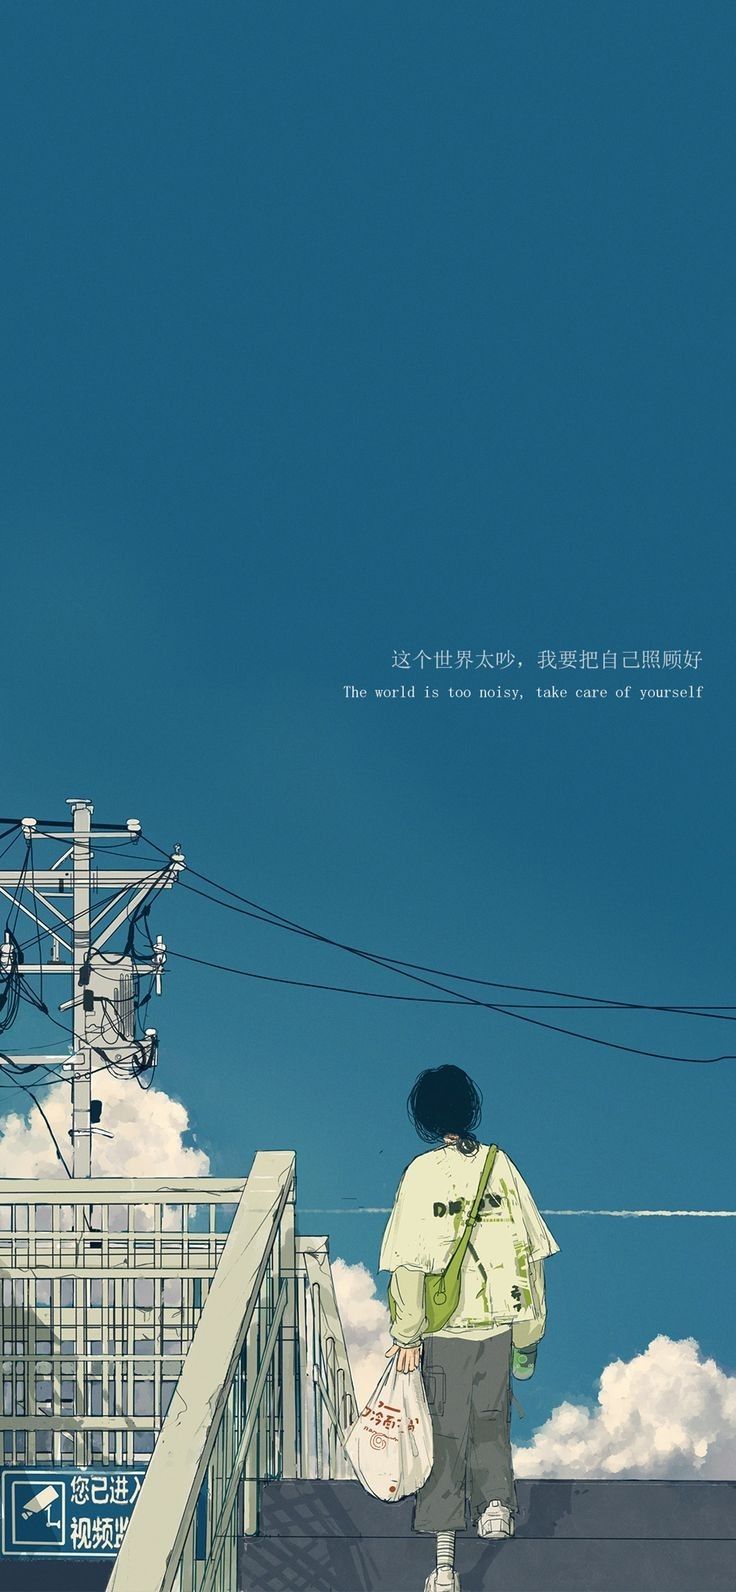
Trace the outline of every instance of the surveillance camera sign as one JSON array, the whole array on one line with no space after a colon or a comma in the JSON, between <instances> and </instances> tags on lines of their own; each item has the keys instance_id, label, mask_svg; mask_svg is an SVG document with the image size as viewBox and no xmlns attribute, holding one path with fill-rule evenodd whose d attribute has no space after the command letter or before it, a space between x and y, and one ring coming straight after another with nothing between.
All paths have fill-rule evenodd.
<instances>
[{"instance_id":1,"label":"surveillance camera sign","mask_svg":"<svg viewBox=\"0 0 736 1592\"><path fill-rule=\"evenodd\" d=\"M144 1473L143 1466L127 1469L3 1469L2 1474L2 1517L1 1550L3 1555L114 1557L120 1548Z\"/></svg>"}]
</instances>

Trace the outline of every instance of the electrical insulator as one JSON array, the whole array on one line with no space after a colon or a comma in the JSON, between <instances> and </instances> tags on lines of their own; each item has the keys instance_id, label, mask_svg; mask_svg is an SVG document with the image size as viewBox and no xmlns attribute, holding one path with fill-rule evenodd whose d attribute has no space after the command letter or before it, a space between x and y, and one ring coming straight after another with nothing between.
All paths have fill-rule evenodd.
<instances>
[{"instance_id":1,"label":"electrical insulator","mask_svg":"<svg viewBox=\"0 0 736 1592\"><path fill-rule=\"evenodd\" d=\"M170 859L171 865L176 874L186 867L185 857L178 842L173 849Z\"/></svg>"},{"instance_id":2,"label":"electrical insulator","mask_svg":"<svg viewBox=\"0 0 736 1592\"><path fill-rule=\"evenodd\" d=\"M161 995L162 991L162 972L167 959L166 951L167 949L161 934L157 935L152 955L153 964L155 975L155 986L157 995Z\"/></svg>"},{"instance_id":3,"label":"electrical insulator","mask_svg":"<svg viewBox=\"0 0 736 1592\"><path fill-rule=\"evenodd\" d=\"M21 827L24 838L28 841L32 839L37 826L37 821L35 818L28 817L21 819Z\"/></svg>"},{"instance_id":4,"label":"electrical insulator","mask_svg":"<svg viewBox=\"0 0 736 1592\"><path fill-rule=\"evenodd\" d=\"M126 822L126 828L130 835L135 839L141 838L142 828L140 821L135 818L129 818Z\"/></svg>"},{"instance_id":5,"label":"electrical insulator","mask_svg":"<svg viewBox=\"0 0 736 1592\"><path fill-rule=\"evenodd\" d=\"M158 1036L156 1028L147 1028L145 1032L142 1042L145 1058L145 1069L151 1068L155 1065L158 1048Z\"/></svg>"},{"instance_id":6,"label":"electrical insulator","mask_svg":"<svg viewBox=\"0 0 736 1592\"><path fill-rule=\"evenodd\" d=\"M6 929L3 943L0 947L0 972L7 977L13 974L17 967L17 962L16 945L9 931Z\"/></svg>"}]
</instances>

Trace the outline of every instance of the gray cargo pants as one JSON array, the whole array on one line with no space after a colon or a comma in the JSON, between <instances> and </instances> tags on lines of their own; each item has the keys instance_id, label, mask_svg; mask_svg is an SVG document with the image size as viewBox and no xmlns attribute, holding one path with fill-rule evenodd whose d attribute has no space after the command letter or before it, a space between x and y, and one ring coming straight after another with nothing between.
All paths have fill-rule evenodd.
<instances>
[{"instance_id":1,"label":"gray cargo pants","mask_svg":"<svg viewBox=\"0 0 736 1592\"><path fill-rule=\"evenodd\" d=\"M512 1341L510 1330L481 1340L427 1336L423 1346L422 1373L432 1419L434 1442L433 1466L427 1481L417 1494L413 1524L415 1531L431 1533L465 1529L467 1503L470 1507L473 1524L493 1498L515 1511L517 1506L510 1443L510 1365Z\"/></svg>"}]
</instances>

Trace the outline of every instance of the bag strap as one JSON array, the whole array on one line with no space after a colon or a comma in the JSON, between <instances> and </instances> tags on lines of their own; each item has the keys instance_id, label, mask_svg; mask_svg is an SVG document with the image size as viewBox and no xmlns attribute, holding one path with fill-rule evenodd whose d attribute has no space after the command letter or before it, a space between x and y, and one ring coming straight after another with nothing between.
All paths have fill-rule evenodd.
<instances>
[{"instance_id":1,"label":"bag strap","mask_svg":"<svg viewBox=\"0 0 736 1592\"><path fill-rule=\"evenodd\" d=\"M491 1175L498 1149L498 1145L491 1145L488 1150L475 1197L460 1237L446 1265L445 1272L456 1259L461 1266L470 1240L472 1229L478 1216L479 1208Z\"/></svg>"}]
</instances>

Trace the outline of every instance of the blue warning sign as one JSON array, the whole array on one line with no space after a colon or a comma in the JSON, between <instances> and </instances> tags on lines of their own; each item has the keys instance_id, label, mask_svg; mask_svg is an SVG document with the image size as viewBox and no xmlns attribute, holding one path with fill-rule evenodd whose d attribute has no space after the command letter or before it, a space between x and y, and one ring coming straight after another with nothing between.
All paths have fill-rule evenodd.
<instances>
[{"instance_id":1,"label":"blue warning sign","mask_svg":"<svg viewBox=\"0 0 736 1592\"><path fill-rule=\"evenodd\" d=\"M3 1555L114 1557L119 1550L145 1471L143 1466L125 1469L2 1469L2 1526L0 1547Z\"/></svg>"}]
</instances>

